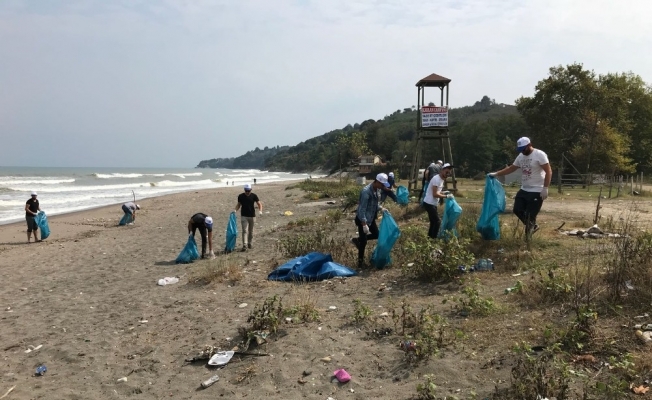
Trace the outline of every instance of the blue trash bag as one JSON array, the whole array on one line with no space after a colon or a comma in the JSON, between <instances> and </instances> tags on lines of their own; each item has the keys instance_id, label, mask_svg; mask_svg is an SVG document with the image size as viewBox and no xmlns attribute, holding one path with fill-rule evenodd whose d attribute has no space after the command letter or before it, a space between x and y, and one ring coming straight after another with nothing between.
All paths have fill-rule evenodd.
<instances>
[{"instance_id":1,"label":"blue trash bag","mask_svg":"<svg viewBox=\"0 0 652 400\"><path fill-rule=\"evenodd\" d=\"M499 214L504 212L506 205L505 192L500 181L487 175L486 179L483 203L480 217L476 226L476 230L480 233L483 239L488 240L496 240L500 239L500 231Z\"/></svg>"},{"instance_id":2,"label":"blue trash bag","mask_svg":"<svg viewBox=\"0 0 652 400\"><path fill-rule=\"evenodd\" d=\"M399 186L397 189L396 194L398 204L403 205L407 205L409 202L409 193L407 188L403 186Z\"/></svg>"},{"instance_id":3,"label":"blue trash bag","mask_svg":"<svg viewBox=\"0 0 652 400\"><path fill-rule=\"evenodd\" d=\"M235 212L231 212L227 226L226 231L226 239L225 252L227 253L232 252L235 248L237 240L237 233L238 235L237 226L237 218Z\"/></svg>"},{"instance_id":4,"label":"blue trash bag","mask_svg":"<svg viewBox=\"0 0 652 400\"><path fill-rule=\"evenodd\" d=\"M426 182L424 187L422 199L421 197L420 201L420 205L423 205L425 197L427 193L429 185L429 182Z\"/></svg>"},{"instance_id":5,"label":"blue trash bag","mask_svg":"<svg viewBox=\"0 0 652 400\"><path fill-rule=\"evenodd\" d=\"M50 229L48 223L46 214L42 211L40 211L35 218L35 222L36 222L41 232L40 240L43 240L50 236Z\"/></svg>"},{"instance_id":6,"label":"blue trash bag","mask_svg":"<svg viewBox=\"0 0 652 400\"><path fill-rule=\"evenodd\" d=\"M193 235L191 233L185 246L178 256L175 261L177 263L190 263L199 258L200 257L198 251L196 243Z\"/></svg>"},{"instance_id":7,"label":"blue trash bag","mask_svg":"<svg viewBox=\"0 0 652 400\"><path fill-rule=\"evenodd\" d=\"M316 281L338 277L347 277L356 276L357 272L337 263L333 262L331 255L316 252L312 252L303 256L290 260L273 271L268 276L268 280L289 282L298 281Z\"/></svg>"},{"instance_id":8,"label":"blue trash bag","mask_svg":"<svg viewBox=\"0 0 652 400\"><path fill-rule=\"evenodd\" d=\"M439 238L449 238L451 234L456 236L459 236L456 226L460 216L463 210L459 205L454 198L446 198L445 201L445 206L443 214L442 222L440 227L440 231L438 235Z\"/></svg>"},{"instance_id":9,"label":"blue trash bag","mask_svg":"<svg viewBox=\"0 0 652 400\"><path fill-rule=\"evenodd\" d=\"M119 222L119 226L123 226L129 223L133 222L133 214L129 213L125 213L122 218Z\"/></svg>"},{"instance_id":10,"label":"blue trash bag","mask_svg":"<svg viewBox=\"0 0 652 400\"><path fill-rule=\"evenodd\" d=\"M395 243L400 236L400 230L396 222L388 211L384 211L382 220L380 224L378 241L371 258L371 262L376 268L381 269L391 264L391 260L390 253Z\"/></svg>"}]
</instances>

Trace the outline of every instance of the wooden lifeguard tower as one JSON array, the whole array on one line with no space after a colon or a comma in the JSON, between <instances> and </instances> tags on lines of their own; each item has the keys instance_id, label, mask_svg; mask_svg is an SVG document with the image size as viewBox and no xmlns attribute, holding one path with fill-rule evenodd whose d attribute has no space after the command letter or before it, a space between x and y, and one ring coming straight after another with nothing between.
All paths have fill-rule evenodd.
<instances>
[{"instance_id":1,"label":"wooden lifeguard tower","mask_svg":"<svg viewBox=\"0 0 652 400\"><path fill-rule=\"evenodd\" d=\"M450 143L448 118L449 88L450 79L444 77L433 73L417 82L416 86L418 90L417 114L417 129L415 137L415 150L411 170L409 188L416 189L421 179L419 175L419 168L426 168L431 160L424 160L424 150L432 145L434 141L439 141L439 148L442 152L441 159L444 163L449 163L454 165ZM425 105L425 87L440 88L440 105L431 106ZM452 191L456 191L456 181L454 172L453 170L452 181L453 186Z\"/></svg>"}]
</instances>

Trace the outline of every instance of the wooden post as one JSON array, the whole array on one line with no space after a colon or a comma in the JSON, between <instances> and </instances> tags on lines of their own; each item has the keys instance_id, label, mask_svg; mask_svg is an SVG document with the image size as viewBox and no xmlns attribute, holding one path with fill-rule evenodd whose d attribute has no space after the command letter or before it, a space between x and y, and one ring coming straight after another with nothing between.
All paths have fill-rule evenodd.
<instances>
[{"instance_id":1,"label":"wooden post","mask_svg":"<svg viewBox=\"0 0 652 400\"><path fill-rule=\"evenodd\" d=\"M609 194L608 196L610 200L612 196L612 192L613 186L614 176L613 175L609 177Z\"/></svg>"},{"instance_id":2,"label":"wooden post","mask_svg":"<svg viewBox=\"0 0 652 400\"><path fill-rule=\"evenodd\" d=\"M643 184L644 174L645 173L641 172L641 196L643 193Z\"/></svg>"},{"instance_id":3,"label":"wooden post","mask_svg":"<svg viewBox=\"0 0 652 400\"><path fill-rule=\"evenodd\" d=\"M634 178L632 175L630 185L630 191L631 193L629 194L633 195L634 188L633 190L634 182Z\"/></svg>"},{"instance_id":4,"label":"wooden post","mask_svg":"<svg viewBox=\"0 0 652 400\"><path fill-rule=\"evenodd\" d=\"M602 194L602 184L600 187L600 190L598 198L594 220L594 224L597 224L599 219L599 213L601 200Z\"/></svg>"},{"instance_id":5,"label":"wooden post","mask_svg":"<svg viewBox=\"0 0 652 400\"><path fill-rule=\"evenodd\" d=\"M560 167L558 170L558 193L561 194L562 194L562 179L564 167L564 157L562 153L561 163L560 161Z\"/></svg>"}]
</instances>

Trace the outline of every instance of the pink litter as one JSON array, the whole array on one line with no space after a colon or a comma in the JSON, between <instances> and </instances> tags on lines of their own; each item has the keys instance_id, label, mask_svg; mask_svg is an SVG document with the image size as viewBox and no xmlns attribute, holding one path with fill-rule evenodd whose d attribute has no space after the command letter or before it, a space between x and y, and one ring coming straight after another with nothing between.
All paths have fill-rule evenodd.
<instances>
[{"instance_id":1,"label":"pink litter","mask_svg":"<svg viewBox=\"0 0 652 400\"><path fill-rule=\"evenodd\" d=\"M339 369L339 370L334 371L334 375L340 383L345 383L350 381L351 380L351 376L350 375L347 371L343 369Z\"/></svg>"}]
</instances>

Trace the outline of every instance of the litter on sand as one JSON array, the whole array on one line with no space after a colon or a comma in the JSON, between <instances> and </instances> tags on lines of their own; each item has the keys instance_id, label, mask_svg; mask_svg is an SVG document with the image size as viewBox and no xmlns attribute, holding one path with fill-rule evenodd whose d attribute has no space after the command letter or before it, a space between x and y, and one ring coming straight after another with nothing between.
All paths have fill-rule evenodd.
<instances>
[{"instance_id":1,"label":"litter on sand","mask_svg":"<svg viewBox=\"0 0 652 400\"><path fill-rule=\"evenodd\" d=\"M166 277L158 280L157 284L160 286L170 285L171 284L175 284L179 282L179 278L177 277Z\"/></svg>"},{"instance_id":2,"label":"litter on sand","mask_svg":"<svg viewBox=\"0 0 652 400\"><path fill-rule=\"evenodd\" d=\"M350 381L351 380L351 376L350 375L347 371L343 369L339 369L339 370L334 371L334 375L337 380L341 383L345 383Z\"/></svg>"},{"instance_id":3,"label":"litter on sand","mask_svg":"<svg viewBox=\"0 0 652 400\"><path fill-rule=\"evenodd\" d=\"M215 366L219 366L226 365L232 358L234 354L234 351L225 351L223 352L218 352L213 355L208 361L208 365Z\"/></svg>"}]
</instances>

